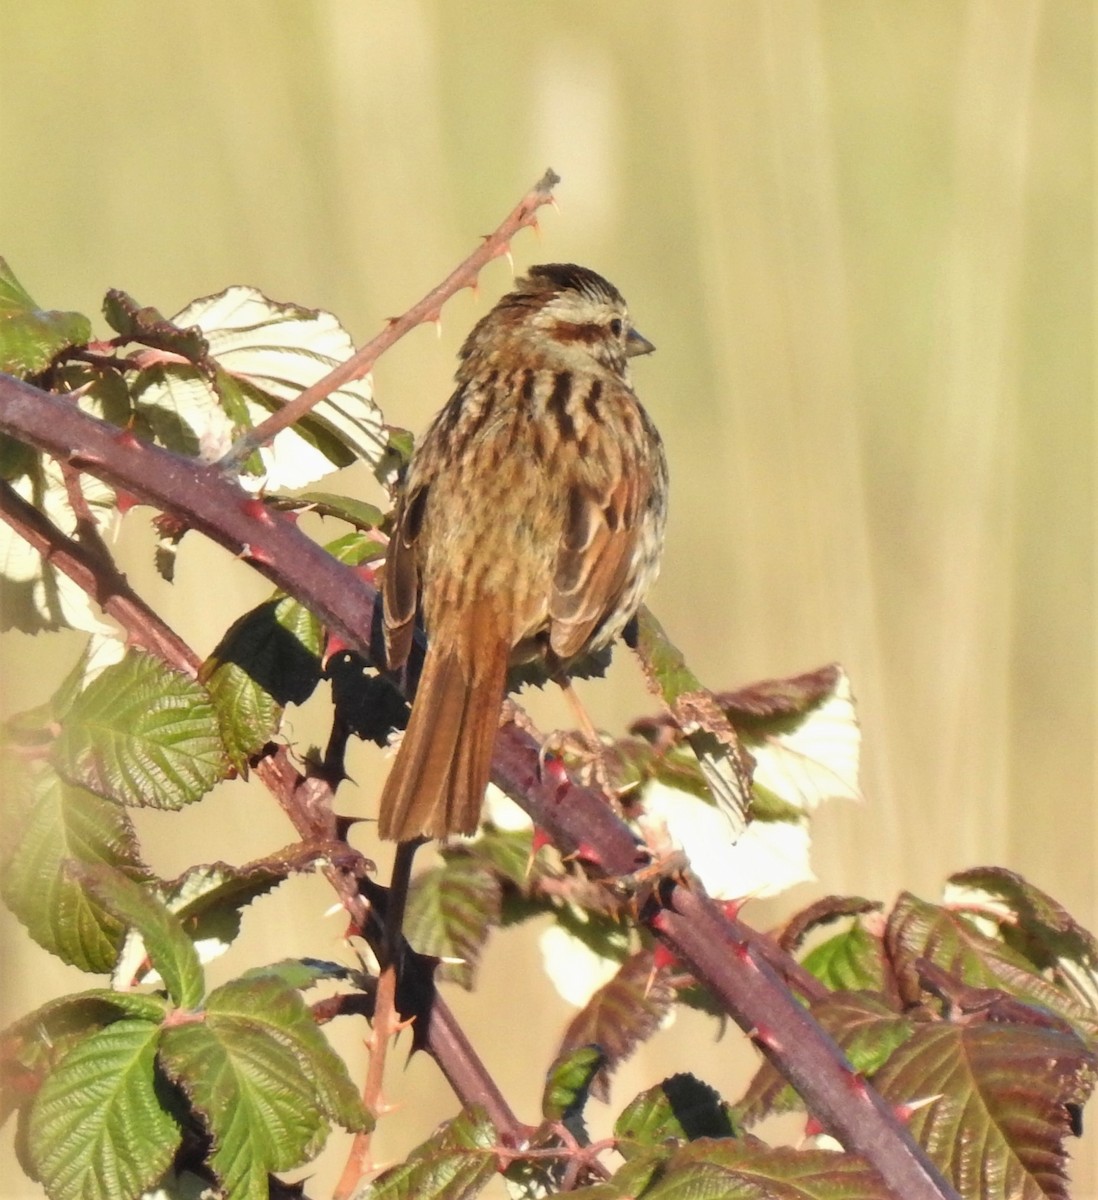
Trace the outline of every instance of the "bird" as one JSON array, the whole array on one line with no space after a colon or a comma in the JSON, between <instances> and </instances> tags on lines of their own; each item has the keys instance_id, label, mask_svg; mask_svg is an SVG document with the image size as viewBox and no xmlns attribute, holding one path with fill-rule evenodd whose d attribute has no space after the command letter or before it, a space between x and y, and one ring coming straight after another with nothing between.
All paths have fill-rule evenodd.
<instances>
[{"instance_id":1,"label":"bird","mask_svg":"<svg viewBox=\"0 0 1098 1200\"><path fill-rule=\"evenodd\" d=\"M623 633L659 573L667 514L668 472L661 436L633 390L628 361L656 348L635 329L620 291L595 271L571 263L533 266L474 327L460 349L454 391L416 446L397 500L382 582L383 625L388 666L396 670L408 660L418 613L428 644L410 718L380 797L378 832L383 839L405 842L473 833L479 822L510 666L539 660L558 679L583 655L605 648Z\"/></svg>"}]
</instances>

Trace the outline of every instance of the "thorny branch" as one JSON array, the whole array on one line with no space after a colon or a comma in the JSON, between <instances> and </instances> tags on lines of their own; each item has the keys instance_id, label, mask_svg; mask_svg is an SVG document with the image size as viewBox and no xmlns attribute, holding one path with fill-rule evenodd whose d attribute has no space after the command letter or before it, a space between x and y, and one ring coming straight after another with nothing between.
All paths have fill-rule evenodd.
<instances>
[{"instance_id":1,"label":"thorny branch","mask_svg":"<svg viewBox=\"0 0 1098 1200\"><path fill-rule=\"evenodd\" d=\"M553 202L552 190L561 179L549 168L535 186L528 192L491 235L439 284L399 317L390 319L385 328L353 355L239 439L220 464L224 470L236 469L256 449L269 443L277 433L297 422L334 390L365 375L388 348L418 325L438 320L444 303L464 287L475 287L480 271L493 259L510 254L510 240L523 228L537 225L537 209Z\"/></svg>"},{"instance_id":2,"label":"thorny branch","mask_svg":"<svg viewBox=\"0 0 1098 1200\"><path fill-rule=\"evenodd\" d=\"M371 585L307 538L292 521L249 496L217 470L162 450L81 412L69 401L0 375L0 430L179 516L301 600L352 648L371 658L371 626L376 593ZM787 1077L794 1078L811 1111L852 1151L863 1153L896 1195L915 1200L941 1200L954 1194L879 1097L856 1079L826 1034L791 1000L783 985L751 947L758 936L720 911L695 885L671 880L641 918L687 963L747 1032L767 1032L760 1045ZM512 724L500 729L492 780L518 801L564 853L574 853L598 874L630 876L643 861L632 833L594 791L540 777L537 742ZM464 1102L481 1087L495 1100L493 1120L506 1113L516 1134L521 1129L485 1073L472 1070L477 1060L440 999L432 1008L426 1042ZM813 1064L804 1079L796 1060Z\"/></svg>"},{"instance_id":3,"label":"thorny branch","mask_svg":"<svg viewBox=\"0 0 1098 1200\"><path fill-rule=\"evenodd\" d=\"M68 400L0 375L0 430L182 519L306 604L345 644L375 662L371 638L375 588L307 538L291 519L244 492L223 471L165 451L84 413ZM853 1073L831 1040L793 999L764 958L781 956L755 933L719 909L693 880L669 879L643 905L640 918L690 968L799 1090L811 1110L846 1146L873 1164L892 1193L913 1200L942 1200L955 1195L881 1099ZM632 833L597 794L565 779L543 779L535 740L512 723L500 729L492 780L524 807L564 854L576 854L596 876L629 877L645 860ZM124 625L132 639L187 672L194 672L194 656L133 593L113 563L62 535L5 484L0 490L2 515ZM433 1055L464 1104L483 1103L503 1138L521 1139L523 1131L440 997L436 997L417 1040ZM330 805L312 793L331 784L301 776L279 750L256 767L304 839L316 836ZM372 361L403 332L432 315L448 294L473 281L480 266L507 249L499 230L440 286L371 344ZM328 875L359 928L366 930L384 919L363 898L359 881L345 868L331 866ZM535 209L548 201L554 178L550 172L500 227L513 232L532 222ZM357 355L343 367L348 374L321 382L328 391L369 368Z\"/></svg>"}]
</instances>

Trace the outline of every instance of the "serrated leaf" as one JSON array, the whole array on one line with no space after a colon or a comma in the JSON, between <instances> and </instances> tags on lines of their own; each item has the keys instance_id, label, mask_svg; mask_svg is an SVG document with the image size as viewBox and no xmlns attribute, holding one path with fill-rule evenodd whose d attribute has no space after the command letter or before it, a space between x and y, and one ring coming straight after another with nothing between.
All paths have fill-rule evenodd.
<instances>
[{"instance_id":1,"label":"serrated leaf","mask_svg":"<svg viewBox=\"0 0 1098 1200\"><path fill-rule=\"evenodd\" d=\"M495 1175L498 1163L495 1147L499 1136L483 1111L475 1107L445 1124L429 1139L414 1150L404 1162L384 1172L357 1194L357 1200L468 1200L480 1193Z\"/></svg>"},{"instance_id":2,"label":"serrated leaf","mask_svg":"<svg viewBox=\"0 0 1098 1200\"><path fill-rule=\"evenodd\" d=\"M547 1121L562 1121L578 1139L582 1136L577 1130L577 1122L582 1130L582 1114L596 1073L603 1066L604 1056L602 1049L595 1044L575 1048L558 1057L550 1067L542 1097L542 1115Z\"/></svg>"},{"instance_id":3,"label":"serrated leaf","mask_svg":"<svg viewBox=\"0 0 1098 1200\"><path fill-rule=\"evenodd\" d=\"M88 318L78 312L42 311L18 281L6 260L0 256L0 371L23 379L37 374L46 368L58 353L70 346L87 343L91 336L91 326Z\"/></svg>"},{"instance_id":4,"label":"serrated leaf","mask_svg":"<svg viewBox=\"0 0 1098 1200\"><path fill-rule=\"evenodd\" d=\"M202 797L228 771L228 765L214 708L204 687L149 654L132 651L121 662L107 669L77 697L65 719L55 749L55 760L61 773L94 791L127 804L175 810Z\"/></svg>"},{"instance_id":5,"label":"serrated leaf","mask_svg":"<svg viewBox=\"0 0 1098 1200\"><path fill-rule=\"evenodd\" d=\"M923 957L971 987L1000 989L1016 998L1059 1015L1091 1042L1098 1038L1098 1017L1066 991L1036 971L1023 955L997 939L986 936L964 914L924 902L907 892L900 896L888 920L884 942L905 998L918 998L920 985L917 960Z\"/></svg>"},{"instance_id":6,"label":"serrated leaf","mask_svg":"<svg viewBox=\"0 0 1098 1200\"><path fill-rule=\"evenodd\" d=\"M1067 910L1050 896L1016 873L1003 868L985 867L965 870L950 877L944 900L951 908L965 905L982 909L996 922L999 934L1007 944L1020 952L1039 971L1051 970L1078 1002L1098 1016L1098 939L1075 920Z\"/></svg>"},{"instance_id":7,"label":"serrated leaf","mask_svg":"<svg viewBox=\"0 0 1098 1200\"><path fill-rule=\"evenodd\" d=\"M34 1169L52 1200L84 1200L89 1197L129 1200L154 1184L167 1169L181 1140L180 1130L158 1101L154 1072L159 1026L142 1020L124 1019L95 1032L78 1043L47 1078L31 1108L28 1145Z\"/></svg>"},{"instance_id":8,"label":"serrated leaf","mask_svg":"<svg viewBox=\"0 0 1098 1200\"><path fill-rule=\"evenodd\" d=\"M250 1028L235 1029L230 1022L219 1026L208 1022L168 1028L162 1038L161 1060L167 1073L184 1091L205 1122L214 1144L208 1163L218 1176L225 1194L237 1200L269 1200L268 1172L291 1169L316 1155L328 1133L327 1123L315 1108L309 1084L288 1048Z\"/></svg>"},{"instance_id":9,"label":"serrated leaf","mask_svg":"<svg viewBox=\"0 0 1098 1200\"><path fill-rule=\"evenodd\" d=\"M174 1026L163 1033L161 1058L168 1073L183 1089L203 1117L215 1144L210 1162L226 1193L236 1200L267 1200L267 1173L294 1168L315 1155L328 1135L327 1115L354 1129L368 1129L369 1121L344 1066L325 1041L298 993L275 978L234 981L210 993L204 1023Z\"/></svg>"},{"instance_id":10,"label":"serrated leaf","mask_svg":"<svg viewBox=\"0 0 1098 1200\"><path fill-rule=\"evenodd\" d=\"M165 443L180 451L187 440L208 459L223 456L243 423L255 424L352 355L355 347L332 314L270 300L253 288L237 287L193 302L171 320L176 327L196 326L208 342L210 361L203 368L164 366L141 373L133 387ZM298 426L278 434L271 446L260 450L268 489L302 487L359 457L374 465L387 447L379 410L373 402L368 379L349 382L320 402Z\"/></svg>"},{"instance_id":11,"label":"serrated leaf","mask_svg":"<svg viewBox=\"0 0 1098 1200\"><path fill-rule=\"evenodd\" d=\"M103 989L90 990L53 1000L0 1031L0 1125L16 1109L32 1101L46 1076L76 1044L93 1032L127 1016L158 1025L168 1013L168 1002L161 997L132 993L121 993Z\"/></svg>"},{"instance_id":12,"label":"serrated leaf","mask_svg":"<svg viewBox=\"0 0 1098 1200\"><path fill-rule=\"evenodd\" d=\"M234 766L246 775L249 757L261 749L278 730L285 704L301 704L311 695L320 679L320 623L297 601L284 596L265 602L235 621L202 667L200 678L206 686L216 708L225 747Z\"/></svg>"},{"instance_id":13,"label":"serrated leaf","mask_svg":"<svg viewBox=\"0 0 1098 1200\"><path fill-rule=\"evenodd\" d=\"M734 722L755 761L754 783L809 814L823 801L831 799L860 799L859 774L861 739L849 678L841 668L833 665L807 675L755 685L755 703L762 713L754 719L747 718L751 688L720 699L734 701L739 707L732 709Z\"/></svg>"},{"instance_id":14,"label":"serrated leaf","mask_svg":"<svg viewBox=\"0 0 1098 1200\"><path fill-rule=\"evenodd\" d=\"M298 990L300 982L286 983L277 967L226 984L212 992L207 1003L208 1018L219 1028L233 1021L258 1028L290 1049L313 1087L315 1104L324 1114L350 1131L369 1131L373 1124L342 1060L331 1047L314 1021L312 1014ZM315 979L331 975L331 964L315 964L310 972ZM303 961L295 964L299 975L309 970Z\"/></svg>"},{"instance_id":15,"label":"serrated leaf","mask_svg":"<svg viewBox=\"0 0 1098 1200\"><path fill-rule=\"evenodd\" d=\"M117 804L62 781L51 774L39 780L2 875L3 900L37 943L69 964L88 972L101 973L111 970L122 943L125 926L61 869L65 862L73 859L116 869L138 883L152 878L152 873L141 860L136 835L127 813Z\"/></svg>"},{"instance_id":16,"label":"serrated leaf","mask_svg":"<svg viewBox=\"0 0 1098 1200\"><path fill-rule=\"evenodd\" d=\"M64 871L95 896L108 911L127 927L137 930L143 939L150 961L162 979L172 1000L182 1008L192 1009L198 1006L204 994L204 975L194 947L179 921L149 887L142 888L115 869L106 866L82 864L69 859Z\"/></svg>"},{"instance_id":17,"label":"serrated leaf","mask_svg":"<svg viewBox=\"0 0 1098 1200\"><path fill-rule=\"evenodd\" d=\"M679 1073L638 1095L620 1114L613 1128L618 1149L627 1159L671 1141L688 1141L703 1137L719 1138L736 1136L736 1129L731 1106L722 1100L716 1090L689 1073Z\"/></svg>"},{"instance_id":18,"label":"serrated leaf","mask_svg":"<svg viewBox=\"0 0 1098 1200\"><path fill-rule=\"evenodd\" d=\"M179 920L191 939L200 961L205 964L224 954L239 934L243 909L260 896L268 893L285 880L294 869L293 865L283 860L263 860L240 869L222 862L197 865L175 880L159 885L158 894L166 906ZM115 986L126 987L147 978L148 953L141 935L132 929L115 969L114 978Z\"/></svg>"},{"instance_id":19,"label":"serrated leaf","mask_svg":"<svg viewBox=\"0 0 1098 1200\"><path fill-rule=\"evenodd\" d=\"M731 838L727 820L716 806L690 792L674 789L659 780L651 780L644 789L642 798L646 821L656 822L660 838L686 854L693 872L699 877L709 894L718 899L737 899L748 895L759 897L775 895L799 883L816 880L810 864L810 834L805 817L795 813L793 820L754 820L738 838Z\"/></svg>"},{"instance_id":20,"label":"serrated leaf","mask_svg":"<svg viewBox=\"0 0 1098 1200\"><path fill-rule=\"evenodd\" d=\"M409 893L404 922L404 932L410 944L421 954L460 960L441 964L438 974L468 989L472 987L477 964L490 928L500 921L501 890L498 878L473 856L458 849L445 852L441 865L415 878Z\"/></svg>"},{"instance_id":21,"label":"serrated leaf","mask_svg":"<svg viewBox=\"0 0 1098 1200\"><path fill-rule=\"evenodd\" d=\"M293 497L285 497L286 504L296 508L317 510L322 516L331 516L346 521L362 531L368 531L380 527L384 522L384 514L377 506L355 498L322 491L305 491ZM279 498L269 496L268 500Z\"/></svg>"},{"instance_id":22,"label":"serrated leaf","mask_svg":"<svg viewBox=\"0 0 1098 1200\"><path fill-rule=\"evenodd\" d=\"M564 1055L581 1046L596 1045L603 1051L604 1064L591 1086L592 1095L604 1100L608 1097L608 1075L645 1040L655 1033L675 1001L675 992L663 970L655 970L652 950L642 950L626 960L613 979L597 991L583 1010L574 1017L563 1037L559 1054Z\"/></svg>"},{"instance_id":23,"label":"serrated leaf","mask_svg":"<svg viewBox=\"0 0 1098 1200\"><path fill-rule=\"evenodd\" d=\"M885 986L886 974L881 941L869 932L862 921L855 919L847 929L813 948L803 959L803 966L832 991L851 991L856 990L881 991Z\"/></svg>"},{"instance_id":24,"label":"serrated leaf","mask_svg":"<svg viewBox=\"0 0 1098 1200\"><path fill-rule=\"evenodd\" d=\"M665 1160L651 1187L641 1193L645 1200L697 1200L706 1196L723 1200L759 1200L763 1197L780 1197L784 1200L894 1200L876 1171L857 1155L818 1150L796 1150L786 1147L771 1148L752 1138L702 1139L686 1143Z\"/></svg>"},{"instance_id":25,"label":"serrated leaf","mask_svg":"<svg viewBox=\"0 0 1098 1200\"><path fill-rule=\"evenodd\" d=\"M1083 1105L1095 1083L1095 1060L1073 1034L1039 1026L988 1023L920 1025L872 1082L886 1100L898 1105L932 1097L929 1104L915 1108L907 1127L962 1195L1021 1200L1068 1200L1064 1140L1072 1133L1068 1105Z\"/></svg>"},{"instance_id":26,"label":"serrated leaf","mask_svg":"<svg viewBox=\"0 0 1098 1200\"><path fill-rule=\"evenodd\" d=\"M733 843L746 829L751 807L751 773L737 734L713 696L688 667L681 653L671 642L657 620L643 605L636 616L640 654L646 673L659 691L695 754L719 812L727 825L723 840Z\"/></svg>"}]
</instances>

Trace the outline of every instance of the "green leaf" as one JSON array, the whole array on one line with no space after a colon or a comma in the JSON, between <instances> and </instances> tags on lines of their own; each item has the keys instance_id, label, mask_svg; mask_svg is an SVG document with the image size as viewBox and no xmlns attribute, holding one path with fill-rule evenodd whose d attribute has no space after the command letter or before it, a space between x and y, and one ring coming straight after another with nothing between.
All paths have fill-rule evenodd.
<instances>
[{"instance_id":1,"label":"green leaf","mask_svg":"<svg viewBox=\"0 0 1098 1200\"><path fill-rule=\"evenodd\" d=\"M62 872L62 864L71 859L119 870L135 882L149 881L153 873L142 863L134 830L127 813L117 804L62 781L51 773L39 780L2 875L3 900L37 943L66 962L87 972L102 973L112 970L126 932L121 922L69 875Z\"/></svg>"},{"instance_id":2,"label":"green leaf","mask_svg":"<svg viewBox=\"0 0 1098 1200\"><path fill-rule=\"evenodd\" d=\"M286 703L304 704L319 682L321 630L318 620L296 600L283 596L268 601L242 616L232 625L201 669L200 680L206 685L217 712L226 749L234 766L242 773L247 773L249 757L261 749L277 732Z\"/></svg>"},{"instance_id":3,"label":"green leaf","mask_svg":"<svg viewBox=\"0 0 1098 1200\"><path fill-rule=\"evenodd\" d=\"M384 1172L359 1193L356 1200L469 1200L481 1192L494 1176L498 1165L496 1151L497 1133L482 1109L474 1107L445 1124L429 1139L412 1152L404 1162Z\"/></svg>"},{"instance_id":4,"label":"green leaf","mask_svg":"<svg viewBox=\"0 0 1098 1200\"><path fill-rule=\"evenodd\" d=\"M728 822L730 840L735 840L746 827L751 806L751 777L747 759L743 752L736 732L714 697L691 671L681 653L671 642L657 620L643 605L637 613L638 649L646 675L662 696L690 744L716 803Z\"/></svg>"},{"instance_id":5,"label":"green leaf","mask_svg":"<svg viewBox=\"0 0 1098 1200\"><path fill-rule=\"evenodd\" d=\"M1087 1006L1078 1002L1071 994L1036 971L1024 955L998 940L981 933L975 922L961 913L922 901L907 892L900 896L889 918L884 941L904 995L919 995L918 960L923 957L973 987L1000 989L1026 1003L1056 1013L1079 1031L1092 1044L1098 1037L1098 1016Z\"/></svg>"},{"instance_id":6,"label":"green leaf","mask_svg":"<svg viewBox=\"0 0 1098 1200\"><path fill-rule=\"evenodd\" d=\"M368 1129L369 1120L342 1063L324 1040L299 994L274 978L233 982L210 993L204 1023L178 1025L164 1031L161 1057L167 1073L181 1086L205 1121L215 1145L210 1160L226 1194L237 1200L268 1200L268 1172L292 1169L317 1154L328 1134L327 1114L354 1129Z\"/></svg>"},{"instance_id":7,"label":"green leaf","mask_svg":"<svg viewBox=\"0 0 1098 1200\"><path fill-rule=\"evenodd\" d=\"M176 354L195 363L203 362L208 353L208 345L197 329L180 327L163 316L154 306L141 306L122 289L111 289L106 293L103 304L103 314L108 323L123 339Z\"/></svg>"},{"instance_id":8,"label":"green leaf","mask_svg":"<svg viewBox=\"0 0 1098 1200\"><path fill-rule=\"evenodd\" d=\"M162 997L100 989L89 990L48 1002L0 1032L0 1125L6 1120L11 1111L30 1102L40 1089L43 1080L73 1047L91 1033L114 1023L124 1016L159 1025L169 1012L169 1003Z\"/></svg>"},{"instance_id":9,"label":"green leaf","mask_svg":"<svg viewBox=\"0 0 1098 1200\"><path fill-rule=\"evenodd\" d=\"M930 1103L914 1108L907 1127L963 1196L1068 1197L1066 1138L1072 1134L1068 1105L1082 1106L1094 1088L1096 1061L1074 1034L1037 1025L987 1022L921 1024L872 1082L886 1100L898 1105L929 1098ZM988 1191L988 1180L995 1181L993 1193Z\"/></svg>"},{"instance_id":10,"label":"green leaf","mask_svg":"<svg viewBox=\"0 0 1098 1200\"><path fill-rule=\"evenodd\" d=\"M131 1198L137 1196L156 1183L168 1168L181 1139L180 1130L158 1101L154 1071L159 1027L144 1020L123 1019L91 1034L75 1046L45 1081L30 1111L28 1146L32 1167L52 1200L85 1200L89 1197Z\"/></svg>"},{"instance_id":11,"label":"green leaf","mask_svg":"<svg viewBox=\"0 0 1098 1200\"><path fill-rule=\"evenodd\" d=\"M598 1045L580 1046L558 1057L552 1065L548 1073L542 1099L542 1114L547 1121L561 1121L579 1141L586 1141L586 1132L583 1125L582 1116L595 1076L604 1064L604 1053Z\"/></svg>"},{"instance_id":12,"label":"green leaf","mask_svg":"<svg viewBox=\"0 0 1098 1200\"><path fill-rule=\"evenodd\" d=\"M410 890L404 921L404 932L410 944L420 953L437 957L462 960L442 963L438 974L452 980L469 990L473 984L476 967L490 928L499 923L501 900L500 884L496 876L474 857L460 849L444 851L442 865L416 877Z\"/></svg>"},{"instance_id":13,"label":"green leaf","mask_svg":"<svg viewBox=\"0 0 1098 1200\"><path fill-rule=\"evenodd\" d=\"M671 1141L683 1142L703 1138L721 1138L737 1136L732 1107L722 1100L714 1089L690 1074L682 1073L670 1077L639 1095L626 1107L615 1122L614 1133L619 1151L628 1159Z\"/></svg>"},{"instance_id":14,"label":"green leaf","mask_svg":"<svg viewBox=\"0 0 1098 1200\"><path fill-rule=\"evenodd\" d=\"M592 1082L592 1094L603 1101L608 1097L608 1075L644 1041L655 1033L675 1000L675 991L666 978L666 972L655 970L652 950L643 950L627 959L612 980L594 994L586 1006L571 1022L562 1039L560 1054L564 1055L574 1048L587 1045L597 1045L604 1054L604 1064Z\"/></svg>"},{"instance_id":15,"label":"green leaf","mask_svg":"<svg viewBox=\"0 0 1098 1200\"><path fill-rule=\"evenodd\" d=\"M723 1200L758 1200L762 1197L780 1197L784 1200L893 1200L877 1172L856 1155L822 1150L797 1150L787 1147L771 1148L752 1138L700 1139L684 1144L665 1161L650 1187L642 1193L644 1200L698 1200L711 1197Z\"/></svg>"},{"instance_id":16,"label":"green leaf","mask_svg":"<svg viewBox=\"0 0 1098 1200\"><path fill-rule=\"evenodd\" d=\"M236 868L221 862L195 866L174 881L160 884L157 891L161 900L178 919L190 938L201 963L208 963L224 953L240 933L242 910L258 897L267 893L284 881L295 868L294 864L281 859L271 859ZM115 977L117 986L130 986L147 978L148 953L142 937L132 930L116 968Z\"/></svg>"},{"instance_id":17,"label":"green leaf","mask_svg":"<svg viewBox=\"0 0 1098 1200\"><path fill-rule=\"evenodd\" d=\"M54 752L59 771L94 791L130 805L177 809L198 799L227 773L228 765L214 708L205 689L182 673L171 670L155 657L132 650L121 662L103 671L76 699L66 717Z\"/></svg>"},{"instance_id":18,"label":"green leaf","mask_svg":"<svg viewBox=\"0 0 1098 1200\"><path fill-rule=\"evenodd\" d=\"M68 347L87 343L91 336L91 326L88 318L79 313L41 310L15 277L6 260L0 257L0 371L23 379L38 374L46 368L57 354Z\"/></svg>"},{"instance_id":19,"label":"green leaf","mask_svg":"<svg viewBox=\"0 0 1098 1200\"><path fill-rule=\"evenodd\" d=\"M344 520L361 531L369 531L380 527L384 522L384 514L377 506L354 498L322 491L306 491L291 497L268 497L268 501L283 502L287 508L316 510L321 516L329 516Z\"/></svg>"},{"instance_id":20,"label":"green leaf","mask_svg":"<svg viewBox=\"0 0 1098 1200\"><path fill-rule=\"evenodd\" d=\"M322 980L345 980L353 974L350 969L338 963L313 959L286 959L278 962L249 969L238 977L240 981L273 978L289 987L300 990L307 989Z\"/></svg>"},{"instance_id":21,"label":"green leaf","mask_svg":"<svg viewBox=\"0 0 1098 1200\"><path fill-rule=\"evenodd\" d=\"M846 930L813 948L804 958L802 965L832 991L852 991L857 990L882 991L887 980L880 939L869 933L862 921L856 919Z\"/></svg>"},{"instance_id":22,"label":"green leaf","mask_svg":"<svg viewBox=\"0 0 1098 1200\"><path fill-rule=\"evenodd\" d=\"M143 939L152 964L163 980L171 998L180 1008L193 1009L200 1004L204 991L204 977L195 949L178 919L150 889L141 887L110 867L85 865L70 860L65 871L87 889L124 925L137 931Z\"/></svg>"}]
</instances>

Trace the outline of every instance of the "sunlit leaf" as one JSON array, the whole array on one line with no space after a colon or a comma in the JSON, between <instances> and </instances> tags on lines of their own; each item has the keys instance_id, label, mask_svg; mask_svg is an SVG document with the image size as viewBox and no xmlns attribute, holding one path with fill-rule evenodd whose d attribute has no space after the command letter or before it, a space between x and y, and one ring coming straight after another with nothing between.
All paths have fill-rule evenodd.
<instances>
[{"instance_id":1,"label":"sunlit leaf","mask_svg":"<svg viewBox=\"0 0 1098 1200\"><path fill-rule=\"evenodd\" d=\"M90 972L101 973L111 970L123 941L124 926L97 898L61 869L68 859L109 866L142 883L153 877L142 861L132 823L124 808L76 786L67 784L51 773L37 780L2 873L3 901L24 924L34 941L66 962Z\"/></svg>"},{"instance_id":2,"label":"sunlit leaf","mask_svg":"<svg viewBox=\"0 0 1098 1200\"><path fill-rule=\"evenodd\" d=\"M193 945L178 919L149 888L142 888L111 867L70 862L65 869L124 925L140 932L152 965L163 979L169 994L178 1006L195 1008L202 999L204 988L203 972Z\"/></svg>"},{"instance_id":3,"label":"sunlit leaf","mask_svg":"<svg viewBox=\"0 0 1098 1200\"><path fill-rule=\"evenodd\" d=\"M358 1193L358 1200L470 1200L481 1192L495 1176L498 1164L495 1148L498 1135L482 1110L474 1108L445 1124L429 1139L414 1150L404 1162L385 1171Z\"/></svg>"},{"instance_id":4,"label":"sunlit leaf","mask_svg":"<svg viewBox=\"0 0 1098 1200\"><path fill-rule=\"evenodd\" d=\"M1068 1105L1083 1105L1095 1082L1095 1060L1073 1034L1034 1025L1015 1025L986 1022L921 1024L873 1079L875 1087L896 1106L927 1098L931 1103L915 1107L907 1126L962 1195L1065 1200L1069 1197L1065 1141L1072 1131Z\"/></svg>"},{"instance_id":5,"label":"sunlit leaf","mask_svg":"<svg viewBox=\"0 0 1098 1200\"><path fill-rule=\"evenodd\" d=\"M44 1082L31 1110L28 1144L33 1168L52 1200L85 1200L89 1197L129 1198L137 1196L165 1173L181 1140L180 1129L160 1105L153 1075L160 1027L143 1020L123 1019L87 1036L72 1049Z\"/></svg>"},{"instance_id":6,"label":"sunlit leaf","mask_svg":"<svg viewBox=\"0 0 1098 1200\"><path fill-rule=\"evenodd\" d=\"M85 590L47 562L38 551L6 522L0 522L0 580L4 589L4 601L0 608L0 631L14 628L30 633L69 627L97 634L120 636L117 627L104 616L100 607ZM71 537L77 525L59 463L51 458L37 458L30 471L11 481L10 486L63 534ZM114 491L90 475L82 475L78 484L104 538L110 538L118 522Z\"/></svg>"},{"instance_id":7,"label":"sunlit leaf","mask_svg":"<svg viewBox=\"0 0 1098 1200\"><path fill-rule=\"evenodd\" d=\"M42 311L18 281L6 260L0 257L0 372L22 378L33 376L44 370L59 352L71 346L85 344L92 337L89 319L78 312Z\"/></svg>"},{"instance_id":8,"label":"sunlit leaf","mask_svg":"<svg viewBox=\"0 0 1098 1200\"><path fill-rule=\"evenodd\" d=\"M716 1138L735 1136L736 1130L731 1106L722 1100L716 1090L689 1074L681 1073L670 1077L639 1095L622 1111L614 1125L614 1133L619 1151L627 1158L634 1157L646 1148L662 1146L669 1141L688 1141L703 1137Z\"/></svg>"},{"instance_id":9,"label":"sunlit leaf","mask_svg":"<svg viewBox=\"0 0 1098 1200\"><path fill-rule=\"evenodd\" d=\"M440 865L416 877L409 894L404 923L404 932L411 945L420 953L454 961L441 963L438 974L471 988L476 967L490 927L499 923L501 897L499 880L474 857L459 848L445 853Z\"/></svg>"},{"instance_id":10,"label":"sunlit leaf","mask_svg":"<svg viewBox=\"0 0 1098 1200\"><path fill-rule=\"evenodd\" d=\"M585 1007L573 1019L563 1037L559 1053L563 1055L578 1047L592 1045L599 1047L603 1054L603 1064L597 1077L592 1083L592 1094L601 1099L608 1098L608 1075L643 1042L653 1035L670 1011L675 999L675 991L667 980L665 971L655 969L652 951L645 950L632 955L609 982L597 991Z\"/></svg>"},{"instance_id":11,"label":"sunlit leaf","mask_svg":"<svg viewBox=\"0 0 1098 1200\"><path fill-rule=\"evenodd\" d=\"M213 704L202 686L151 655L134 651L118 664L107 669L77 697L65 719L54 757L62 773L101 794L132 805L174 809L197 800L227 773L228 765Z\"/></svg>"},{"instance_id":12,"label":"sunlit leaf","mask_svg":"<svg viewBox=\"0 0 1098 1200\"><path fill-rule=\"evenodd\" d=\"M227 1195L244 1200L268 1200L268 1173L298 1167L318 1152L327 1137L329 1116L354 1129L367 1129L369 1121L344 1066L325 1041L298 993L274 978L237 980L209 994L204 1022L178 1025L164 1031L161 1057L168 1074L181 1086L205 1121L214 1143L210 1162Z\"/></svg>"}]
</instances>

